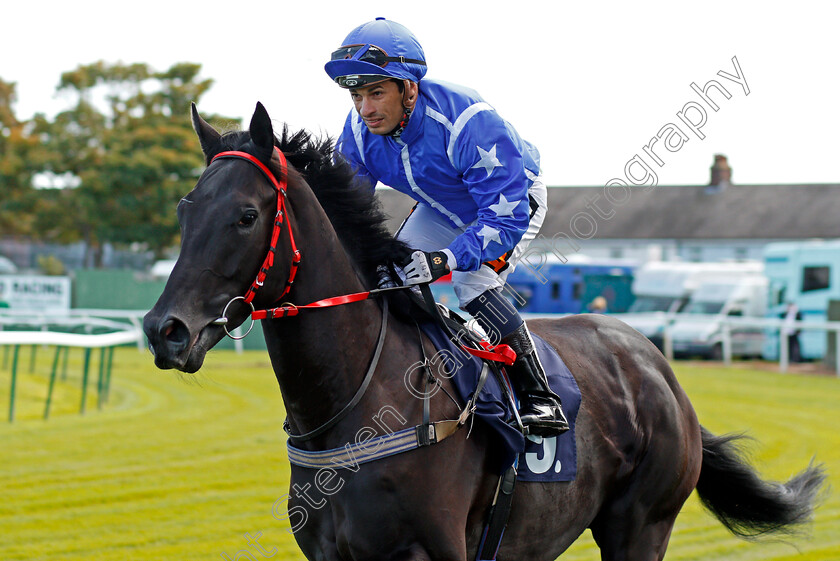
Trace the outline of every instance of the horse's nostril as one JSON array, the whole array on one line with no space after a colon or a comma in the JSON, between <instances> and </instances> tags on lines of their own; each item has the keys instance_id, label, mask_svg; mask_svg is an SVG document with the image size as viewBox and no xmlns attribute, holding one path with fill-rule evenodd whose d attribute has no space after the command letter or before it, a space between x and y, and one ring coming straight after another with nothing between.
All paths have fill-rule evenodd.
<instances>
[{"instance_id":1,"label":"horse's nostril","mask_svg":"<svg viewBox=\"0 0 840 561\"><path fill-rule=\"evenodd\" d=\"M179 320L174 318L170 318L161 325L161 332L164 340L168 343L176 346L185 345L189 339L189 332L184 323Z\"/></svg>"},{"instance_id":2,"label":"horse's nostril","mask_svg":"<svg viewBox=\"0 0 840 561\"><path fill-rule=\"evenodd\" d=\"M144 319L144 331L148 339L150 351L155 358L155 364L162 369L176 368L181 369L187 359L192 335L185 322L170 314L162 315L150 313Z\"/></svg>"}]
</instances>

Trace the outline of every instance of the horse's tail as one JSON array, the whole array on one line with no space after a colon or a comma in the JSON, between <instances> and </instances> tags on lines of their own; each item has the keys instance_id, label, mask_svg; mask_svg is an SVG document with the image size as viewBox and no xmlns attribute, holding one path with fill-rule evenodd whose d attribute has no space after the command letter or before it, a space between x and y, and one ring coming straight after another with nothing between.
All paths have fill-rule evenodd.
<instances>
[{"instance_id":1,"label":"horse's tail","mask_svg":"<svg viewBox=\"0 0 840 561\"><path fill-rule=\"evenodd\" d=\"M701 427L703 455L699 481L696 488L702 503L735 535L746 538L754 538L765 534L778 532L793 533L804 524L810 521L816 501L826 477L823 467L811 465L785 483L764 481L745 458L743 452L735 442L744 436L731 434L718 437Z\"/></svg>"}]
</instances>

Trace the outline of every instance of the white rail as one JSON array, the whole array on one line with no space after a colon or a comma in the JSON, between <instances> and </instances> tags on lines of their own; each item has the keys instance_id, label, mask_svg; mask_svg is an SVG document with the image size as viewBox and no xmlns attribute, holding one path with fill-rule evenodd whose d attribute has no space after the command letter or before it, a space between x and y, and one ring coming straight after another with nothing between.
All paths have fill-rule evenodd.
<instances>
[{"instance_id":1,"label":"white rail","mask_svg":"<svg viewBox=\"0 0 840 561\"><path fill-rule=\"evenodd\" d=\"M53 345L67 347L100 348L109 347L131 343L139 343L142 347L143 341L143 334L141 329L132 328L116 332L100 334L81 334L50 331L0 331L0 345Z\"/></svg>"},{"instance_id":2,"label":"white rail","mask_svg":"<svg viewBox=\"0 0 840 561\"><path fill-rule=\"evenodd\" d=\"M94 337L88 340L93 344L70 344L54 342L51 337L55 335L69 335L61 332L51 331L46 327L50 325L67 327L78 326L92 331L95 326L125 332L120 336L127 339L123 341L116 333L102 335L114 335L115 345L136 342L139 350L144 352L146 343L142 328L142 321L148 310L81 309L59 310L42 310L36 311L26 310L0 309L0 345L9 344L54 344L72 346L90 347L110 346L108 338L96 339L101 335L71 334L80 337ZM44 336L46 340L38 339L39 335L32 335L37 339L36 343L24 342L15 342L14 334L31 333L36 331L50 334ZM5 325L32 326L33 331L3 331ZM234 340L233 344L236 352L241 354L245 348L242 340ZM241 326L232 332L241 335ZM83 339L68 339L78 343L82 343ZM128 320L130 324L112 320ZM101 345L96 341L105 341Z\"/></svg>"},{"instance_id":3,"label":"white rail","mask_svg":"<svg viewBox=\"0 0 840 561\"><path fill-rule=\"evenodd\" d=\"M671 336L671 329L675 321L686 318L694 321L718 324L722 326L722 340L723 362L728 365L732 363L732 328L759 328L777 333L779 344L779 372L787 372L790 360L790 352L788 338L781 335L783 329L790 328L802 331L811 330L823 331L834 334L835 347L834 368L835 373L840 377L840 322L834 321L819 322L807 321L788 322L780 318L764 318L722 317L715 315L704 315L670 314L660 312L649 314L610 314L630 324L633 318L643 317L657 321L663 328L663 353L670 360L674 359L673 340Z\"/></svg>"},{"instance_id":4,"label":"white rail","mask_svg":"<svg viewBox=\"0 0 840 561\"><path fill-rule=\"evenodd\" d=\"M142 318L146 311L136 310L98 310L82 309L60 310L41 310L37 311L25 310L3 309L0 313L0 345L22 345L37 344L97 348L136 343L140 351L144 349L145 342L142 330ZM68 333L62 330L53 330L57 328L79 327L89 333ZM105 328L112 332L95 334L90 332L95 328ZM126 319L131 323L112 321L116 319ZM15 326L14 330L8 330L8 326Z\"/></svg>"}]
</instances>

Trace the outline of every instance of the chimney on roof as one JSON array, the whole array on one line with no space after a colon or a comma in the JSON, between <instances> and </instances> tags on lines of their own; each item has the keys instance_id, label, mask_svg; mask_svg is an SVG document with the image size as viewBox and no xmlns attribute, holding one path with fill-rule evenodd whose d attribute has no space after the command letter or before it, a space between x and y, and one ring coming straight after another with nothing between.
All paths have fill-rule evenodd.
<instances>
[{"instance_id":1,"label":"chimney on roof","mask_svg":"<svg viewBox=\"0 0 840 561\"><path fill-rule=\"evenodd\" d=\"M728 163L726 156L717 153L714 157L714 163L711 168L711 177L708 192L717 192L725 190L727 187L731 186L731 178L732 170Z\"/></svg>"}]
</instances>

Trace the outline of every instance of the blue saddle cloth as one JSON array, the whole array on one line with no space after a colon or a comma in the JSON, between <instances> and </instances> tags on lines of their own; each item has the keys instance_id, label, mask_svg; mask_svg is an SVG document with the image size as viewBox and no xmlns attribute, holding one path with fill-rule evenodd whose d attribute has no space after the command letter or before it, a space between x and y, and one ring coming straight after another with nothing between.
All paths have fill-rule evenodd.
<instances>
[{"instance_id":1,"label":"blue saddle cloth","mask_svg":"<svg viewBox=\"0 0 840 561\"><path fill-rule=\"evenodd\" d=\"M478 397L475 415L498 435L497 441L501 452L500 473L511 465L517 462L518 479L522 481L554 482L575 480L577 464L576 459L575 424L581 400L580 391L573 376L553 347L533 333L535 347L545 369L550 386L561 398L564 412L570 424L570 430L558 436L533 440L526 437L509 423L514 417L511 404L504 396L499 380L493 373L489 373L487 380ZM438 357L446 361L446 372L452 375L452 379L460 398L465 402L470 399L476 388L483 365L481 360L465 352L448 337L437 323L428 322L420 326L438 350Z\"/></svg>"}]
</instances>

